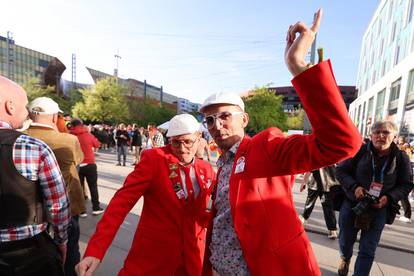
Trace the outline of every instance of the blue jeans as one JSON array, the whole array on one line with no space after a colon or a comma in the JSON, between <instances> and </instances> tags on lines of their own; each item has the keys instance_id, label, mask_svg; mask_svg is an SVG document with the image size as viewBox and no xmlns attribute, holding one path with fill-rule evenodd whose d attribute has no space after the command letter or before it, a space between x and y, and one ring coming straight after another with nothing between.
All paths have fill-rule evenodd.
<instances>
[{"instance_id":1,"label":"blue jeans","mask_svg":"<svg viewBox=\"0 0 414 276\"><path fill-rule=\"evenodd\" d=\"M65 272L65 276L76 276L75 267L80 261L79 240L80 236L79 221L79 216L76 216L72 217L69 224L68 233L67 251L66 260L64 267Z\"/></svg>"},{"instance_id":2,"label":"blue jeans","mask_svg":"<svg viewBox=\"0 0 414 276\"><path fill-rule=\"evenodd\" d=\"M361 230L358 256L355 265L353 275L358 276L364 275L368 276L375 256L375 252L379 242L386 220L386 208L382 208L374 211L372 220L368 230ZM350 260L352 256L353 248L357 235L360 230L354 227L354 225L356 216L352 209L351 201L345 200L341 207L339 218L339 225L340 229L339 236L340 257L346 260Z\"/></svg>"},{"instance_id":3,"label":"blue jeans","mask_svg":"<svg viewBox=\"0 0 414 276\"><path fill-rule=\"evenodd\" d=\"M117 151L118 159L118 163L121 164L121 154L123 157L123 165L125 165L126 161L126 156L128 148L128 146L126 145L118 145Z\"/></svg>"}]
</instances>

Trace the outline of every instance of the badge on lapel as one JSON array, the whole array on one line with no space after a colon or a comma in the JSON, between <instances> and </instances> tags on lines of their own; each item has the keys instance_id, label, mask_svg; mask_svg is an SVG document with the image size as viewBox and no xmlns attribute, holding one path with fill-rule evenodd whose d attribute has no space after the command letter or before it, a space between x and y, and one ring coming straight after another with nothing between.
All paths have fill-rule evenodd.
<instances>
[{"instance_id":1,"label":"badge on lapel","mask_svg":"<svg viewBox=\"0 0 414 276\"><path fill-rule=\"evenodd\" d=\"M245 163L245 158L243 155L242 157L238 158L236 162L235 172L234 172L235 174L240 173L244 171Z\"/></svg>"}]
</instances>

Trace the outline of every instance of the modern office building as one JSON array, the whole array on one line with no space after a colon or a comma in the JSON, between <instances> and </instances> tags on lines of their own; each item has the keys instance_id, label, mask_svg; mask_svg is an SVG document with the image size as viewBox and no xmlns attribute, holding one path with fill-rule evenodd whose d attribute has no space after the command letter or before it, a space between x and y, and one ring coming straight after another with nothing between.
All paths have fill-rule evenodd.
<instances>
[{"instance_id":1,"label":"modern office building","mask_svg":"<svg viewBox=\"0 0 414 276\"><path fill-rule=\"evenodd\" d=\"M189 113L198 112L198 110L201 106L201 104L194 103L186 99L182 98L178 98L177 107L177 114Z\"/></svg>"},{"instance_id":2,"label":"modern office building","mask_svg":"<svg viewBox=\"0 0 414 276\"><path fill-rule=\"evenodd\" d=\"M301 103L299 97L296 92L293 86L285 86L283 87L268 87L268 91L277 95L283 96L283 108L286 113L291 112L301 107ZM355 100L356 96L356 90L355 86L339 86L340 91L342 95L347 108L349 108L350 103Z\"/></svg>"},{"instance_id":3,"label":"modern office building","mask_svg":"<svg viewBox=\"0 0 414 276\"><path fill-rule=\"evenodd\" d=\"M127 96L144 99L144 98L168 104L170 108L174 104L174 109L178 101L178 97L163 91L163 87L157 87L147 83L146 81L142 82L138 80L127 78L129 79L123 79L118 77L119 83L129 88L128 91L129 94ZM108 77L112 77L114 76L94 69L88 68L87 69L91 75L95 83L97 80Z\"/></svg>"},{"instance_id":4,"label":"modern office building","mask_svg":"<svg viewBox=\"0 0 414 276\"><path fill-rule=\"evenodd\" d=\"M414 139L414 24L413 17L414 0L381 0L363 36L357 80L358 98L350 105L349 114L363 136L368 135L371 124L379 120L391 120L399 126L399 134Z\"/></svg>"},{"instance_id":5,"label":"modern office building","mask_svg":"<svg viewBox=\"0 0 414 276\"><path fill-rule=\"evenodd\" d=\"M54 69L50 67L48 71L53 73L60 72L60 75L57 76L60 80L60 77L63 72L61 65L57 71L56 69L61 62L57 58L22 46L16 44L10 32L9 31L6 37L0 36L0 75L4 76L20 84L24 84L29 79L33 77L38 77L41 81L45 82L45 72L52 60L54 60ZM57 82L56 76L54 75L53 84Z\"/></svg>"}]
</instances>

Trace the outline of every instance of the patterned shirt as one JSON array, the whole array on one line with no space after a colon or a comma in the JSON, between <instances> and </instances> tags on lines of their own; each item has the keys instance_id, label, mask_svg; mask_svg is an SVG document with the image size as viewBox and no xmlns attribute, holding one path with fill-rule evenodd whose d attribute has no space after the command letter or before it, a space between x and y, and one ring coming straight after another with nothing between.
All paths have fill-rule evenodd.
<instances>
[{"instance_id":1,"label":"patterned shirt","mask_svg":"<svg viewBox=\"0 0 414 276\"><path fill-rule=\"evenodd\" d=\"M13 160L15 167L19 173L27 179L33 181L39 181L40 186L44 201L44 205L47 209L48 219L52 224L54 232L54 237L57 243L65 243L67 240L67 229L70 218L69 209L69 201L66 193L64 181L55 157L51 149L42 141L26 135L21 135L16 140L13 149ZM9 241L26 239L34 236L46 230L47 222L40 224L35 224L5 229L0 229L0 243ZM0 121L0 129L11 129L10 125L4 122Z\"/></svg>"},{"instance_id":2,"label":"patterned shirt","mask_svg":"<svg viewBox=\"0 0 414 276\"><path fill-rule=\"evenodd\" d=\"M164 139L162 134L158 132L156 132L153 137L153 147L155 148L159 147L163 147L164 145Z\"/></svg>"},{"instance_id":3,"label":"patterned shirt","mask_svg":"<svg viewBox=\"0 0 414 276\"><path fill-rule=\"evenodd\" d=\"M233 275L244 276L249 274L240 244L234 229L233 221L231 213L229 197L229 183L231 172L233 166L235 155L240 144L238 141L225 155L220 156L217 165L220 170L220 174L218 175L217 192L215 203L215 207L217 211L214 221L212 233L212 240L210 245L211 255L210 260L214 269L221 275Z\"/></svg>"}]
</instances>

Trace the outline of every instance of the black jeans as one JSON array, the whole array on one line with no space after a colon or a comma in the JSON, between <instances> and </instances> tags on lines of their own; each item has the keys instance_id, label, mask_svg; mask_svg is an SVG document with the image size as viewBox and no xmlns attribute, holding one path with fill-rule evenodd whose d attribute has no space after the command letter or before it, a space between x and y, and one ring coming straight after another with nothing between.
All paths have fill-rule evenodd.
<instances>
[{"instance_id":1,"label":"black jeans","mask_svg":"<svg viewBox=\"0 0 414 276\"><path fill-rule=\"evenodd\" d=\"M67 252L65 264L64 266L65 276L76 276L75 267L79 262L80 261L79 240L80 236L79 221L79 216L75 216L71 218L68 229L68 233Z\"/></svg>"},{"instance_id":2,"label":"black jeans","mask_svg":"<svg viewBox=\"0 0 414 276\"><path fill-rule=\"evenodd\" d=\"M407 197L401 200L401 204L404 211L404 217L405 217L410 219L411 217L411 206L410 202L408 198L408 195Z\"/></svg>"},{"instance_id":3,"label":"black jeans","mask_svg":"<svg viewBox=\"0 0 414 276\"><path fill-rule=\"evenodd\" d=\"M308 189L308 194L306 200L304 209L302 215L304 219L308 219L312 212L318 197L320 198L324 216L325 222L328 230L337 230L335 212L333 208L333 204L329 192L324 192L317 190Z\"/></svg>"},{"instance_id":4,"label":"black jeans","mask_svg":"<svg viewBox=\"0 0 414 276\"><path fill-rule=\"evenodd\" d=\"M44 232L31 238L23 240L3 243L0 244L0 275L5 276L27 276L38 275L63 276L64 274L62 265L60 252L50 236L45 232Z\"/></svg>"},{"instance_id":5,"label":"black jeans","mask_svg":"<svg viewBox=\"0 0 414 276\"><path fill-rule=\"evenodd\" d=\"M85 166L81 166L79 169L79 173L80 181L83 188L84 185L85 179L85 177L90 191L93 211L94 210L99 210L100 208L99 197L98 193L97 180L98 177L97 172L97 165L95 164L89 164Z\"/></svg>"}]
</instances>

